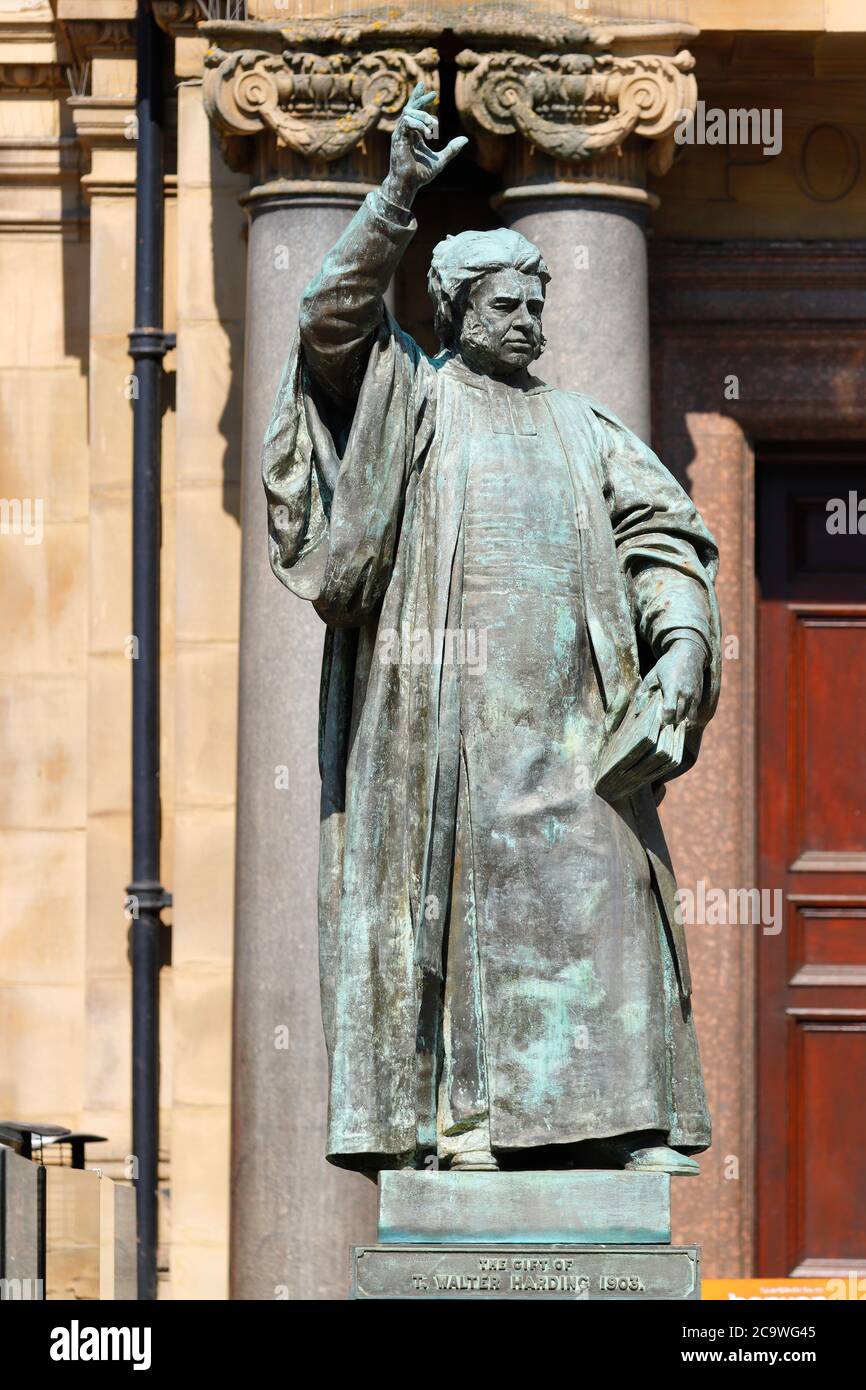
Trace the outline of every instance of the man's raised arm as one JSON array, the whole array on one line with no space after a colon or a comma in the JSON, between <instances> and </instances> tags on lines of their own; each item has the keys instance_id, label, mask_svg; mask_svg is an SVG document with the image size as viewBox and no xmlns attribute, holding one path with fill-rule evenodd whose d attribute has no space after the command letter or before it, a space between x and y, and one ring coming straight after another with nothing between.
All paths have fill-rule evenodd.
<instances>
[{"instance_id":1,"label":"man's raised arm","mask_svg":"<svg viewBox=\"0 0 866 1390\"><path fill-rule=\"evenodd\" d=\"M403 111L392 135L390 169L381 187L371 193L325 259L321 271L302 296L299 320L300 336L306 363L316 381L339 405L350 407L358 395L373 336L381 320L383 298L398 264L417 227L411 208L418 188L436 176L467 142L464 136L454 139L441 152L432 151L425 141L438 135L438 122L426 109L436 98L419 83Z\"/></svg>"},{"instance_id":2,"label":"man's raised arm","mask_svg":"<svg viewBox=\"0 0 866 1390\"><path fill-rule=\"evenodd\" d=\"M306 363L316 381L334 401L349 408L355 401L363 377L372 338L382 316L382 301L391 279L417 225L410 211L386 201L380 188L369 194L353 219L324 260L320 273L304 292L300 308L300 336Z\"/></svg>"}]
</instances>

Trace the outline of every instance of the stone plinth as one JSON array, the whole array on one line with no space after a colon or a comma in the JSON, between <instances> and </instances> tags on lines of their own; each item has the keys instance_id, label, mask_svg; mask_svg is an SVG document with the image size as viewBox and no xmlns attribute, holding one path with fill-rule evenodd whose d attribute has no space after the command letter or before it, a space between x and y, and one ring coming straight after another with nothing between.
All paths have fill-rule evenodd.
<instances>
[{"instance_id":1,"label":"stone plinth","mask_svg":"<svg viewBox=\"0 0 866 1390\"><path fill-rule=\"evenodd\" d=\"M602 1170L517 1172L470 1172L395 1170L379 1173L378 1240L383 1243L420 1244L443 1241L451 1243L496 1243L664 1245L671 1241L669 1174L636 1174Z\"/></svg>"},{"instance_id":2,"label":"stone plinth","mask_svg":"<svg viewBox=\"0 0 866 1390\"><path fill-rule=\"evenodd\" d=\"M352 1299L521 1298L639 1301L699 1299L699 1247L670 1245L670 1175L600 1170L497 1172L469 1172L398 1170L379 1173L378 1244L352 1248L351 1291Z\"/></svg>"}]
</instances>

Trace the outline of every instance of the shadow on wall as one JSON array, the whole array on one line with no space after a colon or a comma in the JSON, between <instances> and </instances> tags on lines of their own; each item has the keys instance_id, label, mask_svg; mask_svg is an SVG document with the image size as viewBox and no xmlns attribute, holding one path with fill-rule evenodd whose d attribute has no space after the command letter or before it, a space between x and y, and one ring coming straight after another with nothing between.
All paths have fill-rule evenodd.
<instances>
[{"instance_id":1,"label":"shadow on wall","mask_svg":"<svg viewBox=\"0 0 866 1390\"><path fill-rule=\"evenodd\" d=\"M62 179L62 211L63 229L61 242L63 297L64 353L79 360L81 374L87 374L89 365L90 252L89 241L89 217L80 178L76 176ZM82 154L79 148L71 110L63 98L59 103L61 135L61 169L77 170Z\"/></svg>"},{"instance_id":2,"label":"shadow on wall","mask_svg":"<svg viewBox=\"0 0 866 1390\"><path fill-rule=\"evenodd\" d=\"M242 421L247 228L246 217L237 200L242 188L227 184L224 164L215 136L211 130L210 142L211 186L213 197L210 250L215 304L219 320L225 331L229 358L223 370L227 377L228 386L218 425L224 443L223 464L223 509L240 524L240 489L242 446Z\"/></svg>"}]
</instances>

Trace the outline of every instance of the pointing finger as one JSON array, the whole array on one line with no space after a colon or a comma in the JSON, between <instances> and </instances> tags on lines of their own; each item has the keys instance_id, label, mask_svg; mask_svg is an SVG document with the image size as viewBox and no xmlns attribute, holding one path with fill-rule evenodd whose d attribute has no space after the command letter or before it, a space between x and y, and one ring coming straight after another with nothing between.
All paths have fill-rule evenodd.
<instances>
[{"instance_id":1,"label":"pointing finger","mask_svg":"<svg viewBox=\"0 0 866 1390\"><path fill-rule=\"evenodd\" d=\"M468 137L460 136L451 140L438 154L437 161L440 169L445 167L468 143Z\"/></svg>"},{"instance_id":2,"label":"pointing finger","mask_svg":"<svg viewBox=\"0 0 866 1390\"><path fill-rule=\"evenodd\" d=\"M419 82L415 87L411 95L407 104L407 108L412 107L417 109L426 107L436 100L437 94L434 90L426 88L423 82Z\"/></svg>"}]
</instances>

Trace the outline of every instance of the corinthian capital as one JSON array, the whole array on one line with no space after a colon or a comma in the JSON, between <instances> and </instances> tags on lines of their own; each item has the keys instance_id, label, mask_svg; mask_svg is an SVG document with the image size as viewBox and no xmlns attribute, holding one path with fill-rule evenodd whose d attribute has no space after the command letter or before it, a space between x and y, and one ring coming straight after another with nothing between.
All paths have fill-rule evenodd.
<instances>
[{"instance_id":1,"label":"corinthian capital","mask_svg":"<svg viewBox=\"0 0 866 1390\"><path fill-rule=\"evenodd\" d=\"M695 110L697 94L692 54L684 50L672 56L642 56L565 52L534 55L512 52L477 53L468 49L458 54L457 104L466 127L480 135L502 137L517 133L554 160L575 163L620 150L627 137L636 136L654 142L649 165L658 174L668 167L673 155L673 132L680 113Z\"/></svg>"},{"instance_id":2,"label":"corinthian capital","mask_svg":"<svg viewBox=\"0 0 866 1390\"><path fill-rule=\"evenodd\" d=\"M423 81L427 87L438 87L438 52L430 47L413 54L399 49L366 50L342 47L323 52L287 47L278 52L247 49L231 52L213 46L206 56L203 89L204 104L217 129L226 136L244 136L270 129L279 145L312 160L336 161L348 154L375 129L391 131L416 82Z\"/></svg>"}]
</instances>

